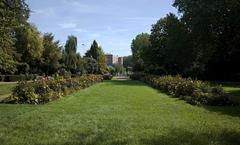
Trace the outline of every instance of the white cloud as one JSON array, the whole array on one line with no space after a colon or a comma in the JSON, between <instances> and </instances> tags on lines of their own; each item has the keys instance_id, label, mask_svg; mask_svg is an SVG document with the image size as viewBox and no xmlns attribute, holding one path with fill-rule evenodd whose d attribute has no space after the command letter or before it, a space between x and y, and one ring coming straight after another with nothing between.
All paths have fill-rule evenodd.
<instances>
[{"instance_id":1,"label":"white cloud","mask_svg":"<svg viewBox=\"0 0 240 145\"><path fill-rule=\"evenodd\" d=\"M69 22L71 23L63 23L59 24L61 28L66 29L76 28L77 24L75 23Z\"/></svg>"}]
</instances>

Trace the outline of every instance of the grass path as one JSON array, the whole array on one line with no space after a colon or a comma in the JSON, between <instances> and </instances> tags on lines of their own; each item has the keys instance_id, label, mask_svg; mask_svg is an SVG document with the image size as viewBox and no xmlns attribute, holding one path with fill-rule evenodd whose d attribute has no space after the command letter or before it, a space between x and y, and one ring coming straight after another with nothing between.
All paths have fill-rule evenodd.
<instances>
[{"instance_id":1,"label":"grass path","mask_svg":"<svg viewBox=\"0 0 240 145\"><path fill-rule=\"evenodd\" d=\"M9 83L3 84L5 83L0 83L0 96L3 95L10 94L13 87L16 86L16 83Z\"/></svg>"},{"instance_id":2,"label":"grass path","mask_svg":"<svg viewBox=\"0 0 240 145\"><path fill-rule=\"evenodd\" d=\"M69 96L42 106L26 105L12 105L0 104L0 144L3 145L240 145L240 107L200 107L192 106L184 102L166 95L139 82L131 81L108 81L91 87Z\"/></svg>"},{"instance_id":3,"label":"grass path","mask_svg":"<svg viewBox=\"0 0 240 145\"><path fill-rule=\"evenodd\" d=\"M16 83L11 83L13 82L10 83L0 82L0 102L11 94L11 90L16 86Z\"/></svg>"}]
</instances>

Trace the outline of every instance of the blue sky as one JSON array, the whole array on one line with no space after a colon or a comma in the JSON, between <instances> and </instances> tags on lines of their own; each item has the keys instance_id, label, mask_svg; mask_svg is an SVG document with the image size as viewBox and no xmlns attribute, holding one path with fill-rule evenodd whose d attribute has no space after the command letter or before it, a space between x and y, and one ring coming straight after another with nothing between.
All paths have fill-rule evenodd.
<instances>
[{"instance_id":1,"label":"blue sky","mask_svg":"<svg viewBox=\"0 0 240 145\"><path fill-rule=\"evenodd\" d=\"M53 33L56 40L60 40L61 44L64 45L68 35L74 35L78 37L78 51L83 55L90 46L94 38L101 45L105 53L110 53L121 56L126 56L131 54L131 49L130 47L132 39L138 34L144 32L150 32L151 27L156 21L170 12L177 13L177 10L172 6L173 0L26 0L32 11L29 21L35 24L42 33L49 32ZM85 44L84 46L80 44Z\"/></svg>"}]
</instances>

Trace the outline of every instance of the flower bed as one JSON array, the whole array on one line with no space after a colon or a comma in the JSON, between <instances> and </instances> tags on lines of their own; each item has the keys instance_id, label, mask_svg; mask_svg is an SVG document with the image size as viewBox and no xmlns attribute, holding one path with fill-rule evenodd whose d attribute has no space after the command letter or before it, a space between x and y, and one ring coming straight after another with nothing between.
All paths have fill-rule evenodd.
<instances>
[{"instance_id":1,"label":"flower bed","mask_svg":"<svg viewBox=\"0 0 240 145\"><path fill-rule=\"evenodd\" d=\"M208 83L201 81L197 80L193 80L190 78L183 78L180 76L151 76L147 76L143 78L144 81L149 84L155 88L162 90L171 95L179 98L184 100L189 103L195 105L206 105L219 106L232 105L233 103L229 98L226 93L221 86L212 86Z\"/></svg>"},{"instance_id":2,"label":"flower bed","mask_svg":"<svg viewBox=\"0 0 240 145\"><path fill-rule=\"evenodd\" d=\"M18 104L44 104L49 102L60 98L75 91L83 89L88 87L103 80L101 75L85 75L87 76L82 76L78 78L74 78L64 79L63 77L53 78L41 78L32 82L28 82L24 81L19 82L17 86L13 89L12 95L4 101L5 103Z\"/></svg>"}]
</instances>

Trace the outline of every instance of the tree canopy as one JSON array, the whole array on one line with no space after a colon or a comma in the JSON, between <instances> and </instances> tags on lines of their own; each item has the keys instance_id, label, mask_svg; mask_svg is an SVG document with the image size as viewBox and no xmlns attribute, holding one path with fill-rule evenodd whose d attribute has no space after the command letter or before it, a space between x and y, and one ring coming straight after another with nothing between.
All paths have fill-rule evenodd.
<instances>
[{"instance_id":1,"label":"tree canopy","mask_svg":"<svg viewBox=\"0 0 240 145\"><path fill-rule=\"evenodd\" d=\"M152 27L149 41L151 45L146 49L147 42L143 40L140 33L133 41L132 46L133 57L136 66L137 63L145 67L139 67L145 69L139 71L144 71L149 73L166 74L179 74L186 76L196 77L201 79L214 80L231 80L233 81L240 80L240 68L236 66L240 63L240 19L238 15L240 8L240 3L238 0L226 1L219 1L215 0L211 1L205 0L175 0L173 5L178 9L179 13L178 17L170 13L166 17L162 18L155 24Z\"/></svg>"},{"instance_id":2,"label":"tree canopy","mask_svg":"<svg viewBox=\"0 0 240 145\"><path fill-rule=\"evenodd\" d=\"M132 49L133 57L133 61L134 65L133 66L135 71L142 71L144 68L144 61L147 61L149 59L148 54L150 47L151 49L150 35L147 33L143 33L138 35L137 35L135 39L132 40L131 49Z\"/></svg>"},{"instance_id":3,"label":"tree canopy","mask_svg":"<svg viewBox=\"0 0 240 145\"><path fill-rule=\"evenodd\" d=\"M87 57L95 59L98 63L98 73L103 74L107 72L106 59L105 55L102 49L98 44L96 40L94 40L89 50L86 52L85 57Z\"/></svg>"},{"instance_id":4,"label":"tree canopy","mask_svg":"<svg viewBox=\"0 0 240 145\"><path fill-rule=\"evenodd\" d=\"M43 73L48 74L52 74L57 71L60 67L61 66L59 61L60 61L62 57L61 48L59 44L59 41L54 41L54 37L52 33L45 33L43 37L43 45L44 49L41 62L42 70L46 71Z\"/></svg>"},{"instance_id":5,"label":"tree canopy","mask_svg":"<svg viewBox=\"0 0 240 145\"><path fill-rule=\"evenodd\" d=\"M67 42L66 40L65 48L63 52L63 61L65 66L67 70L71 71L73 73L79 73L76 71L80 70L81 60L80 54L77 53L77 37L76 37L72 35L70 37L69 35Z\"/></svg>"}]
</instances>

